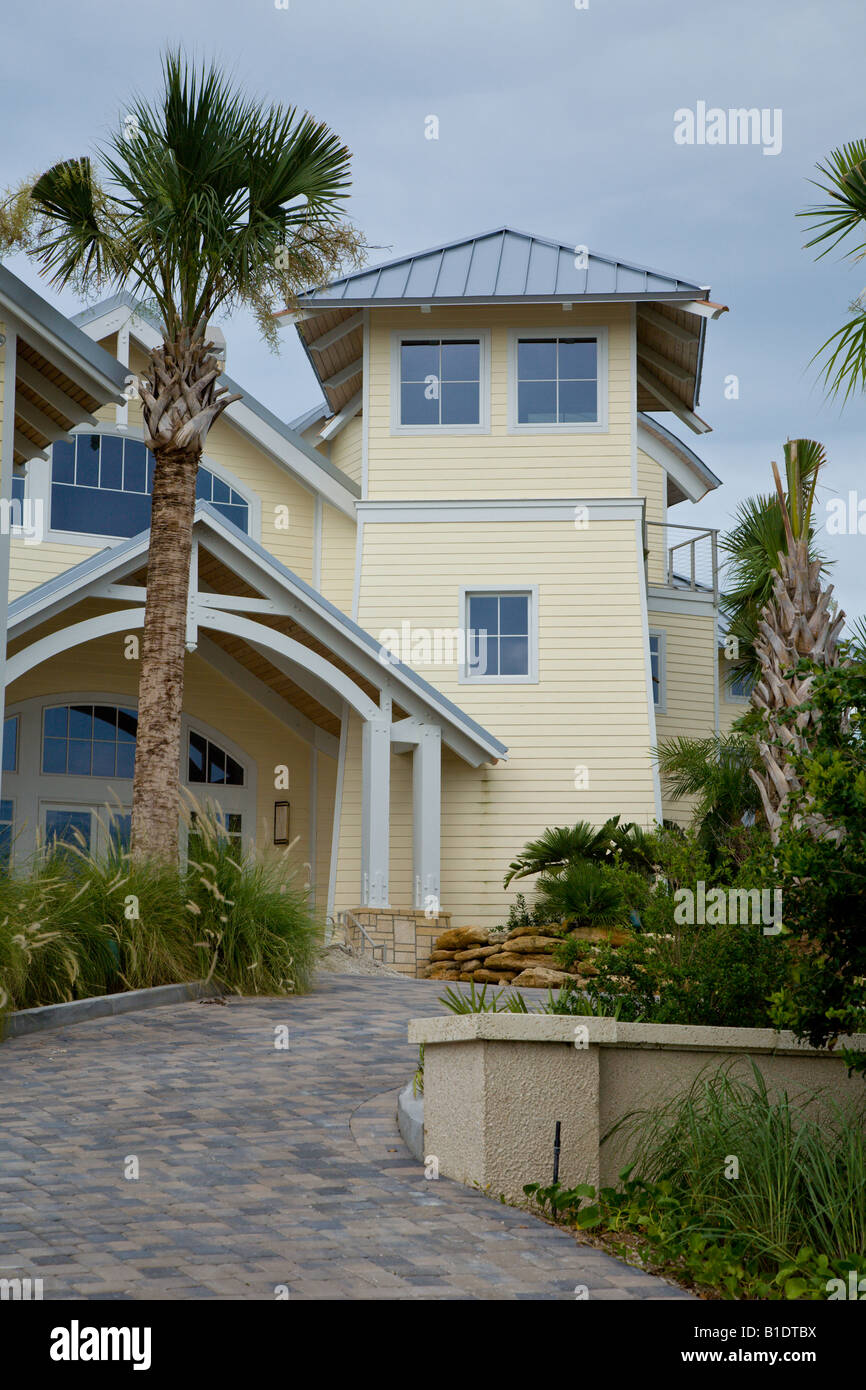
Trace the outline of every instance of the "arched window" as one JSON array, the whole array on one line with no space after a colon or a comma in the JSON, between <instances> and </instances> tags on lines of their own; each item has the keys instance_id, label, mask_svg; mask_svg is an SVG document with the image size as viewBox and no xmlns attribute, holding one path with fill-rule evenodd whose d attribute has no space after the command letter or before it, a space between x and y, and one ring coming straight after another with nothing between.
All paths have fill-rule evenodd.
<instances>
[{"instance_id":1,"label":"arched window","mask_svg":"<svg viewBox=\"0 0 866 1390\"><path fill-rule=\"evenodd\" d=\"M57 441L52 447L50 528L55 531L128 538L148 528L150 522L152 486L155 461L152 454L141 441L121 435L103 432L75 434L70 440ZM249 503L243 496L209 469L199 466L195 497L209 502L242 531L249 533Z\"/></svg>"},{"instance_id":2,"label":"arched window","mask_svg":"<svg viewBox=\"0 0 866 1390\"><path fill-rule=\"evenodd\" d=\"M133 778L137 728L137 713L135 709L99 704L45 706L43 717L41 769L43 775L62 775L129 779ZM188 738L187 780L190 784L243 787L245 783L243 766L215 742L190 728Z\"/></svg>"}]
</instances>

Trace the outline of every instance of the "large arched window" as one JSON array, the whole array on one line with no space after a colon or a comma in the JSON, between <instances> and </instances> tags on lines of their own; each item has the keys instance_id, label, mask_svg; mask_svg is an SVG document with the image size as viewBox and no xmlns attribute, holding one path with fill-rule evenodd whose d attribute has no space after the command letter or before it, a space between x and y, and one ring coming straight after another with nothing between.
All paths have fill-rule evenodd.
<instances>
[{"instance_id":1,"label":"large arched window","mask_svg":"<svg viewBox=\"0 0 866 1390\"><path fill-rule=\"evenodd\" d=\"M137 728L137 711L131 708L96 704L63 704L44 707L43 715L41 769L42 775L62 775L129 779L133 778ZM186 780L192 785L244 786L244 770L241 764L219 745L190 728L188 735Z\"/></svg>"},{"instance_id":2,"label":"large arched window","mask_svg":"<svg viewBox=\"0 0 866 1390\"><path fill-rule=\"evenodd\" d=\"M70 440L57 441L52 449L50 497L50 527L52 531L127 538L147 529L150 521L154 458L142 441L122 435L102 432L74 434ZM245 533L250 531L249 501L207 467L199 466L196 497L207 501Z\"/></svg>"}]
</instances>

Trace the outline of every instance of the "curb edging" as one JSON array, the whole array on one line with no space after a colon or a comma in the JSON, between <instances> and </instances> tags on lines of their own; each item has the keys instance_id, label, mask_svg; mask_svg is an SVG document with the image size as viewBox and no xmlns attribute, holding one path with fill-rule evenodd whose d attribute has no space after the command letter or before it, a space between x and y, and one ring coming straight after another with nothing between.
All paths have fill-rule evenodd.
<instances>
[{"instance_id":1,"label":"curb edging","mask_svg":"<svg viewBox=\"0 0 866 1390\"><path fill-rule=\"evenodd\" d=\"M88 998L13 1012L0 1020L0 1039L4 1040L58 1028L71 1024L199 999L215 993L214 986L200 980Z\"/></svg>"}]
</instances>

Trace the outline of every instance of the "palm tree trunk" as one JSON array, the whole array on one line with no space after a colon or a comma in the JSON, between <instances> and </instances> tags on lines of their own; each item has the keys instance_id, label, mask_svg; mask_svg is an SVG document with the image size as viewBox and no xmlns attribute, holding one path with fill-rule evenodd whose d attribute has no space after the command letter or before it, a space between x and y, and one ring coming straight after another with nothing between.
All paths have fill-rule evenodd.
<instances>
[{"instance_id":1,"label":"palm tree trunk","mask_svg":"<svg viewBox=\"0 0 866 1390\"><path fill-rule=\"evenodd\" d=\"M180 805L179 779L187 606L197 472L207 431L222 411L238 397L217 386L219 368L207 342L185 329L178 340L151 350L149 370L140 381L146 445L154 451L155 461L145 620L141 656L137 742L133 791L131 854L134 862L154 859L177 864Z\"/></svg>"},{"instance_id":2,"label":"palm tree trunk","mask_svg":"<svg viewBox=\"0 0 866 1390\"><path fill-rule=\"evenodd\" d=\"M187 605L197 471L200 453L156 450L145 619L141 654L138 729L134 776L131 851L134 860L156 859L169 863L178 862L179 778Z\"/></svg>"}]
</instances>

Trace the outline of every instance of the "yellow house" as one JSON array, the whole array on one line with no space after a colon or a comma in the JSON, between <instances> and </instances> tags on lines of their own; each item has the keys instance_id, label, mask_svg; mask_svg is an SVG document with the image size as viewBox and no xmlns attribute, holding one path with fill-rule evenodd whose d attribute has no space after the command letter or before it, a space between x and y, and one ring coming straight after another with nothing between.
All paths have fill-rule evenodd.
<instances>
[{"instance_id":1,"label":"yellow house","mask_svg":"<svg viewBox=\"0 0 866 1390\"><path fill-rule=\"evenodd\" d=\"M218 805L228 834L261 851L286 842L322 914L360 924L412 973L443 921L496 923L508 912L502 876L514 853L548 826L618 814L645 825L688 808L664 806L650 750L661 736L708 732L724 723L717 648L716 534L669 518L669 509L698 501L719 480L656 415L669 412L697 435L710 428L696 415L706 325L723 311L702 285L504 228L359 272L309 293L280 321L299 332L325 400L289 426L226 376L242 396L211 429L200 473L188 617L183 782ZM150 470L134 383L159 330L126 294L64 322L63 350L101 368L77 415L56 416L33 401L32 376L4 372L3 477L9 515L9 606L2 803L7 853L24 861L44 837L126 835L135 743L138 641L146 598ZM39 368L59 391L72 372L60 349ZM0 331L7 332L16 312L0 297Z\"/></svg>"}]
</instances>

